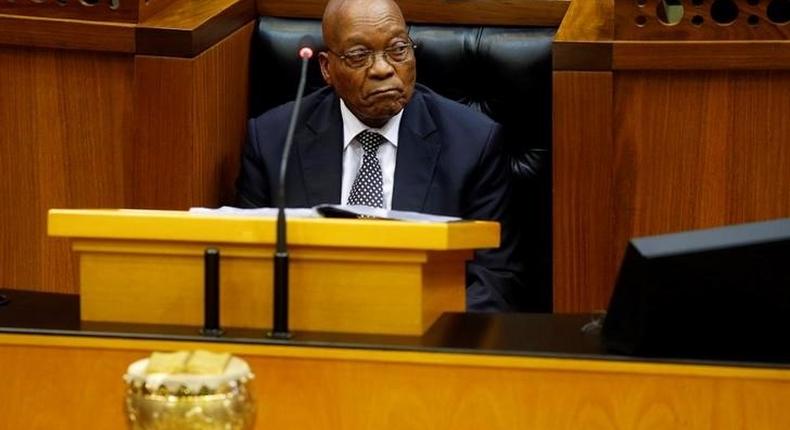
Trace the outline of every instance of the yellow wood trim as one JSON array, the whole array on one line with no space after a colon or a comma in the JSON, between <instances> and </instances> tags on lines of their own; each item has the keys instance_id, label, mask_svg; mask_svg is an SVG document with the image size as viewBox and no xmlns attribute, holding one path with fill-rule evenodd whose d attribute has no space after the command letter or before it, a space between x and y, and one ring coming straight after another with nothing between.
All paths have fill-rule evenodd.
<instances>
[{"instance_id":1,"label":"yellow wood trim","mask_svg":"<svg viewBox=\"0 0 790 430\"><path fill-rule=\"evenodd\" d=\"M619 361L511 356L434 352L394 351L386 350L326 348L293 346L261 345L184 341L121 339L94 337L81 337L20 334L0 334L0 345L34 346L123 350L163 351L185 349L203 349L215 351L226 351L241 355L300 358L305 359L426 364L433 365L508 368L603 373L611 373L701 377L790 381L790 369L752 368L744 367Z\"/></svg>"},{"instance_id":2,"label":"yellow wood trim","mask_svg":"<svg viewBox=\"0 0 790 430\"><path fill-rule=\"evenodd\" d=\"M161 255L172 255L190 257L198 257L203 255L207 244L179 242L165 242L148 240L144 241L75 239L72 244L72 249L77 252L84 253ZM296 246L288 250L291 260L320 261L362 261L424 263L429 260L429 251L421 250L404 250L382 249L373 252L369 249ZM270 244L265 245L211 244L218 249L223 257L263 259L272 259L274 252L274 246ZM434 252L430 254L432 260L445 260L456 261L460 259L471 260L472 254L470 250Z\"/></svg>"},{"instance_id":3,"label":"yellow wood trim","mask_svg":"<svg viewBox=\"0 0 790 430\"><path fill-rule=\"evenodd\" d=\"M256 217L225 217L176 211L130 210L85 210L51 209L48 216L48 233L53 236L63 236L77 238L89 238L210 242L245 244L272 244L275 238L275 219ZM289 244L300 245L365 248L440 250L450 250L497 247L499 243L499 223L488 221L467 221L452 223L425 223L373 220L357 220L317 218L313 219L289 219L288 224Z\"/></svg>"},{"instance_id":4,"label":"yellow wood trim","mask_svg":"<svg viewBox=\"0 0 790 430\"><path fill-rule=\"evenodd\" d=\"M147 240L134 241L122 240L73 239L72 244L72 250L82 253L131 254L156 255L202 256L208 245L202 243L170 242ZM257 244L243 245L218 243L210 245L220 250L222 257L247 258L272 258L275 246L271 244Z\"/></svg>"}]
</instances>

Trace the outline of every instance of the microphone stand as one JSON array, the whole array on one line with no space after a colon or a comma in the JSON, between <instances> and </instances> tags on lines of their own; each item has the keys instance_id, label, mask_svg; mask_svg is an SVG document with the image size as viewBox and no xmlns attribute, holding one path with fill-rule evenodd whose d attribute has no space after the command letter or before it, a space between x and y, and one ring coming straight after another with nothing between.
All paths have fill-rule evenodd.
<instances>
[{"instance_id":1,"label":"microphone stand","mask_svg":"<svg viewBox=\"0 0 790 430\"><path fill-rule=\"evenodd\" d=\"M287 245L285 210L285 184L287 163L297 119L306 82L306 73L309 60L313 54L312 48L304 47L298 52L301 59L301 73L294 105L291 117L281 160L277 201L278 206L276 230L276 247L274 257L273 296L273 329L267 333L268 337L278 339L290 339L292 335L289 330L288 317L288 293L289 287L288 283L289 257Z\"/></svg>"}]
</instances>

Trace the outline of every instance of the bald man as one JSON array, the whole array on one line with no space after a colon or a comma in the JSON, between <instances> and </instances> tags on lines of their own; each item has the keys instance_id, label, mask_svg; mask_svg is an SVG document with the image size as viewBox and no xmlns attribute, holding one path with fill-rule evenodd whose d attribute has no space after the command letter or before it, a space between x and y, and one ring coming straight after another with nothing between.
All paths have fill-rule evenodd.
<instances>
[{"instance_id":1,"label":"bald man","mask_svg":"<svg viewBox=\"0 0 790 430\"><path fill-rule=\"evenodd\" d=\"M324 203L358 204L500 222L502 226L502 244L499 249L479 251L467 268L467 308L471 311L513 311L520 307L522 265L515 256L518 235L509 207L509 172L499 146L500 126L487 117L415 83L416 67L414 48L400 9L391 0L339 0L328 2L321 27L326 48L318 57L326 87L303 98L286 177L287 207L310 207ZM237 181L238 205L245 207L272 206L278 183L279 166L293 102L273 109L250 121L248 141L243 152L241 170Z\"/></svg>"}]
</instances>

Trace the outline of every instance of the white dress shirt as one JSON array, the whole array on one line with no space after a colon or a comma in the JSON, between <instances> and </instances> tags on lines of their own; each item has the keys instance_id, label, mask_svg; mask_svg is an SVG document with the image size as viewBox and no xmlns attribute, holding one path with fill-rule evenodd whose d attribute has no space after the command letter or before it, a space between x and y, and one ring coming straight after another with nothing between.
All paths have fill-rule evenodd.
<instances>
[{"instance_id":1,"label":"white dress shirt","mask_svg":"<svg viewBox=\"0 0 790 430\"><path fill-rule=\"evenodd\" d=\"M403 111L399 112L394 116L381 128L372 128L365 125L349 110L341 98L340 104L343 127L343 157L341 193L341 204L346 204L356 177L361 166L364 150L355 137L363 131L368 130L378 133L387 140L379 146L377 153L383 176L383 187L384 207L389 210L391 207L396 160L399 128Z\"/></svg>"}]
</instances>

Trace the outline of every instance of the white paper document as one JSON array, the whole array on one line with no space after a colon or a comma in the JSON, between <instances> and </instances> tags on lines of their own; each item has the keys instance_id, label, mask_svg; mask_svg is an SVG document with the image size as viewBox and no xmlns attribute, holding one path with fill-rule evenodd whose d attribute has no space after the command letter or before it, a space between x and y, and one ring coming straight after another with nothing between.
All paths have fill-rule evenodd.
<instances>
[{"instance_id":1,"label":"white paper document","mask_svg":"<svg viewBox=\"0 0 790 430\"><path fill-rule=\"evenodd\" d=\"M444 223L462 221L462 218L405 211L389 210L364 206L342 205L325 204L310 208L290 208L285 210L286 217L291 218L356 218L390 220L419 222ZM255 208L249 209L224 206L216 209L200 207L190 208L189 212L196 214L238 216L277 217L277 208Z\"/></svg>"},{"instance_id":2,"label":"white paper document","mask_svg":"<svg viewBox=\"0 0 790 430\"><path fill-rule=\"evenodd\" d=\"M190 213L198 214L215 215L239 216L258 217L269 217L273 218L277 216L278 208L240 208L228 206L223 206L219 208L194 207L189 209ZM287 218L319 218L323 217L312 208L288 208L284 210Z\"/></svg>"}]
</instances>

